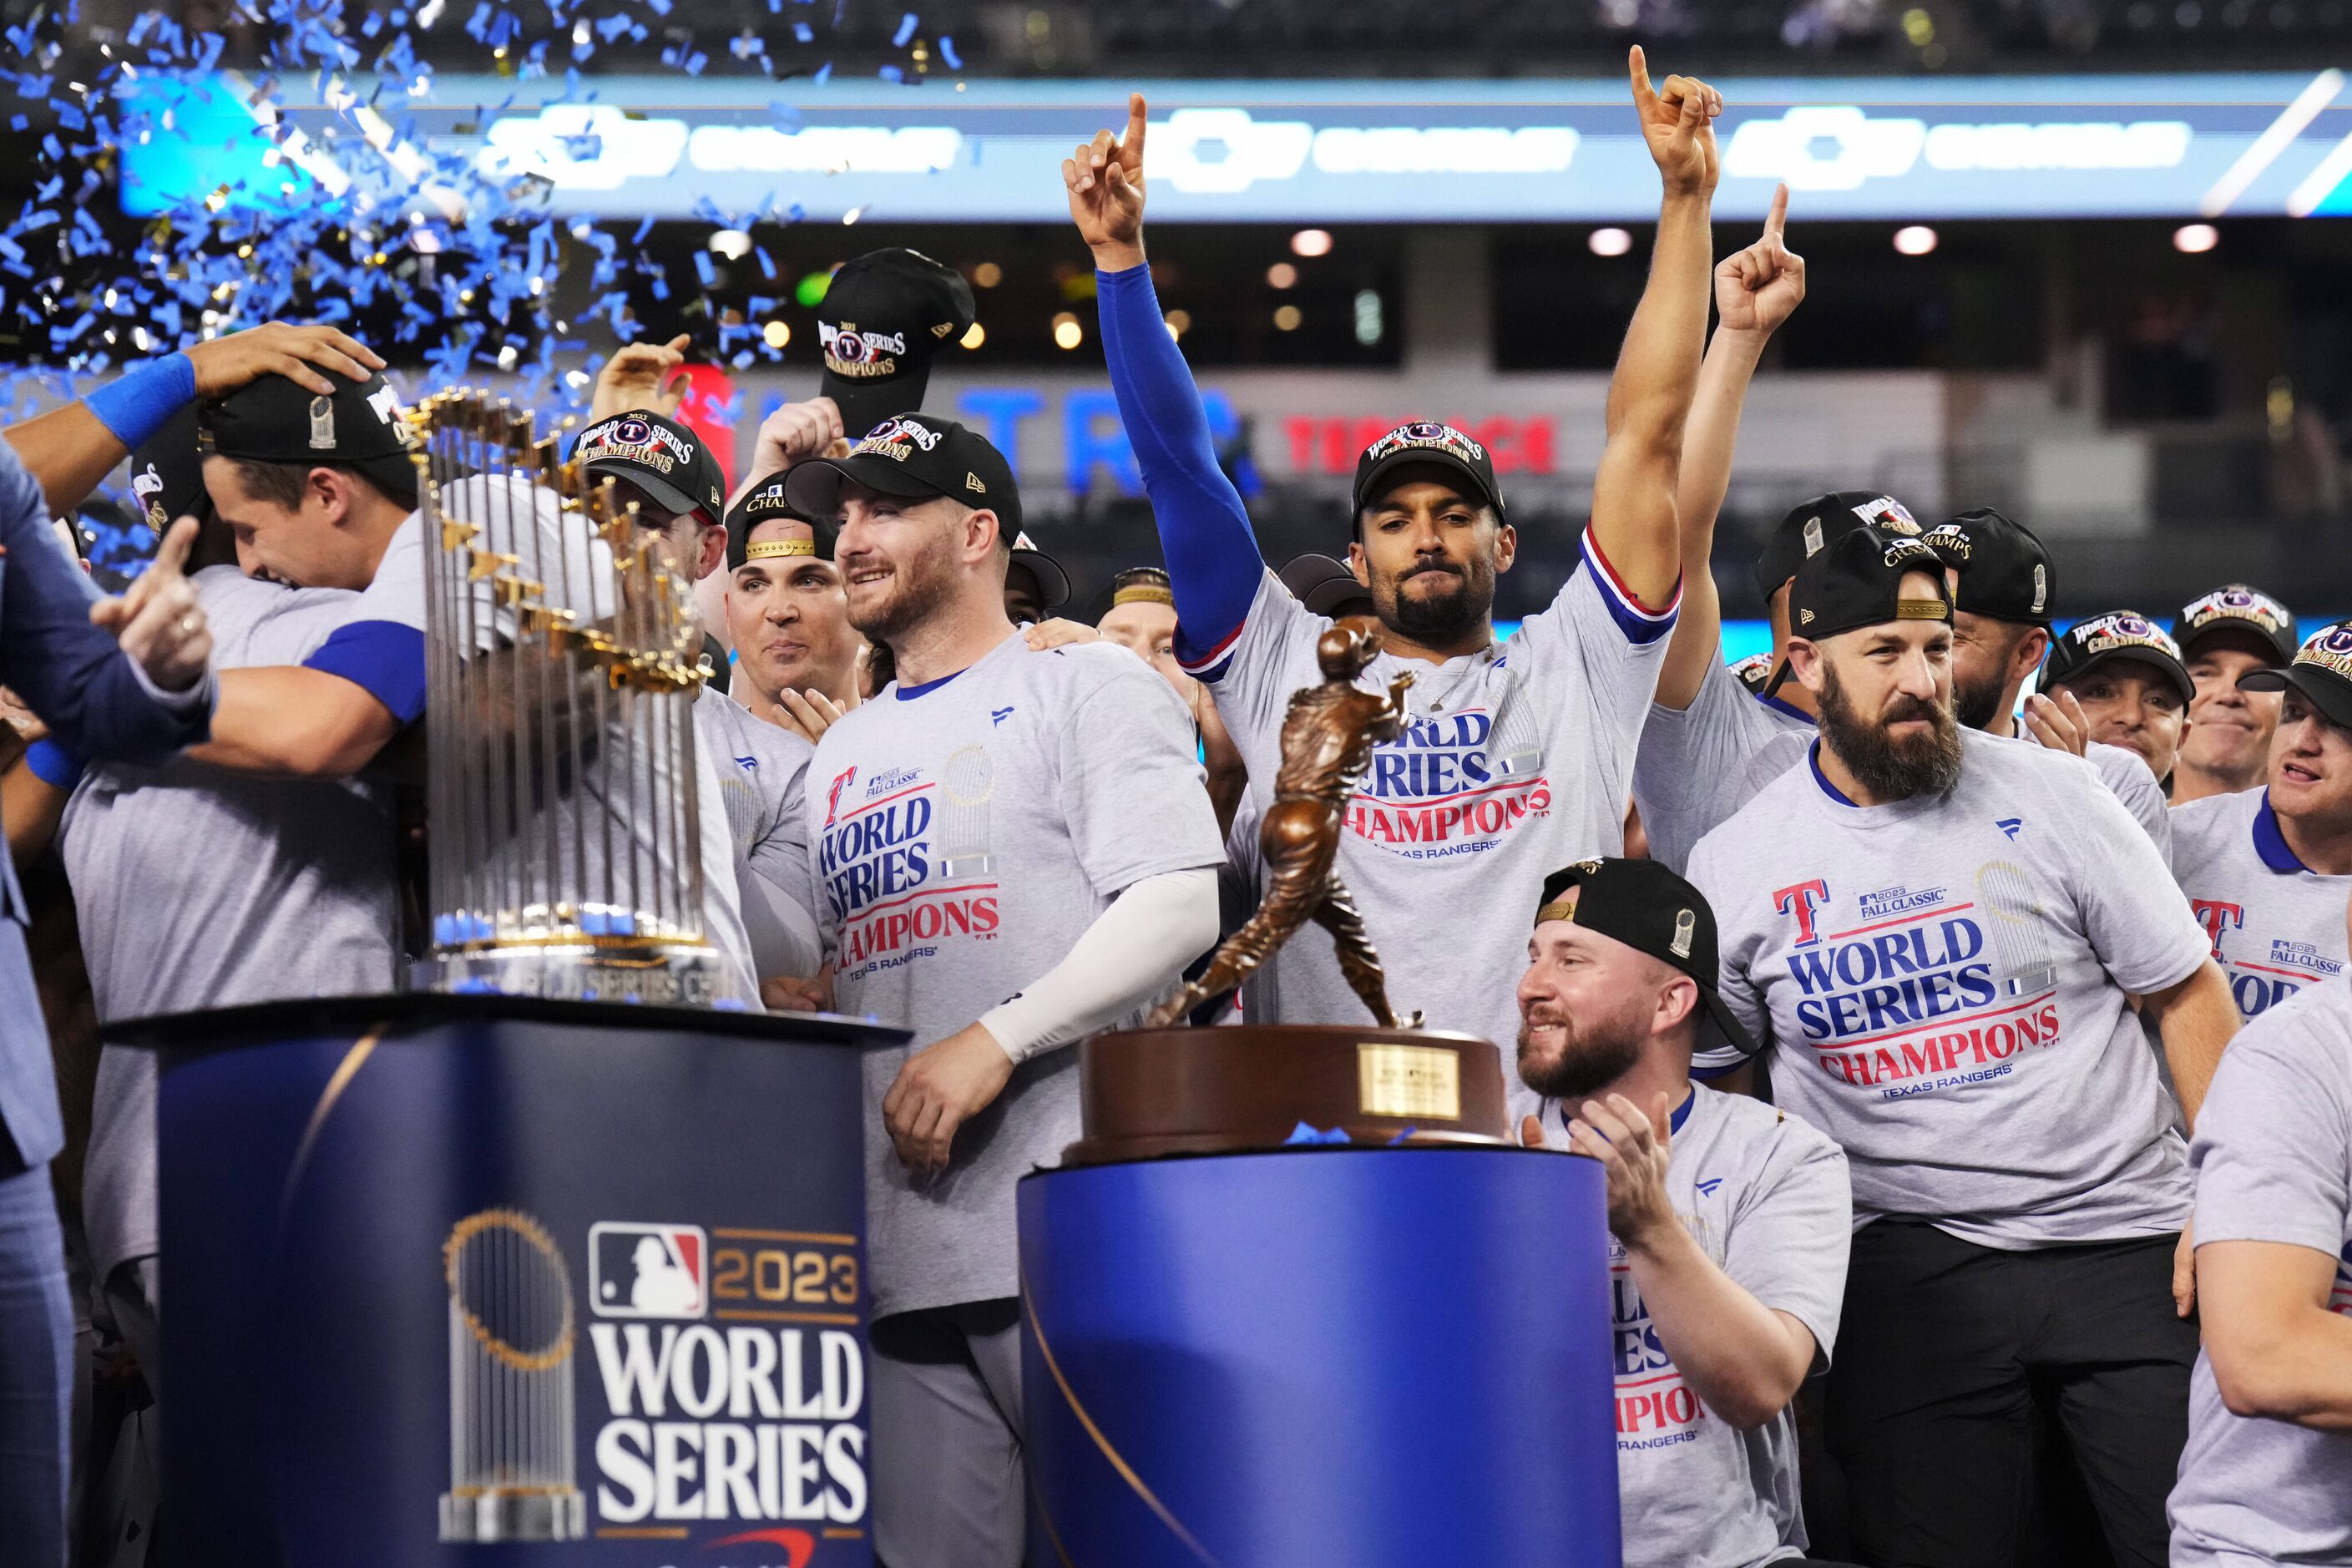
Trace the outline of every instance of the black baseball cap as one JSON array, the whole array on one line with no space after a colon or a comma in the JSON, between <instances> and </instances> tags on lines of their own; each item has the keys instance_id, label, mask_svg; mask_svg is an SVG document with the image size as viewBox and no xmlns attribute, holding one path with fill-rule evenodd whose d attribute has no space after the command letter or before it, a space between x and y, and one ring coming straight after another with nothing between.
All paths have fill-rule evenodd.
<instances>
[{"instance_id":1,"label":"black baseball cap","mask_svg":"<svg viewBox=\"0 0 2352 1568\"><path fill-rule=\"evenodd\" d=\"M919 407L927 388L931 359L936 351L961 339L972 324L976 312L971 286L953 268L910 248L892 247L851 258L835 272L818 309L820 339L825 365L819 390L839 406L847 436L854 441L898 410Z\"/></svg>"},{"instance_id":2,"label":"black baseball cap","mask_svg":"<svg viewBox=\"0 0 2352 1568\"><path fill-rule=\"evenodd\" d=\"M1469 492L1491 506L1499 519L1505 510L1489 450L1452 426L1430 422L1410 422L1395 427L1369 445L1360 457L1352 493L1352 512L1356 519L1384 492L1384 480L1398 468L1427 464L1449 470L1466 482Z\"/></svg>"},{"instance_id":3,"label":"black baseball cap","mask_svg":"<svg viewBox=\"0 0 2352 1568\"><path fill-rule=\"evenodd\" d=\"M2034 626L2047 626L2053 577L2048 552L2033 531L1993 509L1980 508L1960 513L1922 534L1922 539L1958 576L1953 609L2006 622Z\"/></svg>"},{"instance_id":4,"label":"black baseball cap","mask_svg":"<svg viewBox=\"0 0 2352 1568\"><path fill-rule=\"evenodd\" d=\"M283 375L268 374L198 408L196 438L198 454L270 463L343 467L356 471L394 500L415 507L419 478L411 453L414 437L397 393L379 372L358 383L331 373L334 392L319 395Z\"/></svg>"},{"instance_id":5,"label":"black baseball cap","mask_svg":"<svg viewBox=\"0 0 2352 1568\"><path fill-rule=\"evenodd\" d=\"M2352 729L2352 621L2339 621L2323 628L2304 645L2284 668L2252 671L2238 679L2238 689L2249 691L2278 691L2292 687L2305 695L2330 723Z\"/></svg>"},{"instance_id":6,"label":"black baseball cap","mask_svg":"<svg viewBox=\"0 0 2352 1568\"><path fill-rule=\"evenodd\" d=\"M730 572L755 559L803 557L831 560L834 532L792 508L783 497L787 472L781 471L761 479L749 488L725 515L728 542L727 566ZM775 521L802 523L810 529L810 539L763 540L755 546L750 537L761 524ZM755 548L763 553L754 557L749 552Z\"/></svg>"},{"instance_id":7,"label":"black baseball cap","mask_svg":"<svg viewBox=\"0 0 2352 1568\"><path fill-rule=\"evenodd\" d=\"M706 523L722 524L726 517L724 473L702 439L688 426L646 410L630 410L593 423L581 431L570 454L592 481L608 478L635 486L659 507L674 514L698 513Z\"/></svg>"},{"instance_id":8,"label":"black baseball cap","mask_svg":"<svg viewBox=\"0 0 2352 1568\"><path fill-rule=\"evenodd\" d=\"M2274 597L2242 584L2229 584L2201 595L2181 607L2169 630L2185 661L2197 641L2206 634L2228 631L2248 636L2271 648L2279 666L2290 665L2297 658L2296 622L2291 611Z\"/></svg>"},{"instance_id":9,"label":"black baseball cap","mask_svg":"<svg viewBox=\"0 0 2352 1568\"><path fill-rule=\"evenodd\" d=\"M1799 564L1790 590L1790 613L1792 635L1816 642L1848 632L1899 621L1950 621L1951 608L1942 561L1920 538L1863 525L1848 531ZM1931 577L1937 593L1933 599L1908 598L1900 594L1902 578L1916 572ZM1792 667L1785 661L1763 689L1768 697L1790 677Z\"/></svg>"},{"instance_id":10,"label":"black baseball cap","mask_svg":"<svg viewBox=\"0 0 2352 1568\"><path fill-rule=\"evenodd\" d=\"M1066 605L1071 596L1072 585L1066 572L1054 557L1038 547L1025 532L1016 533L1007 571L1026 571L1035 584L1039 611L1049 613Z\"/></svg>"},{"instance_id":11,"label":"black baseball cap","mask_svg":"<svg viewBox=\"0 0 2352 1568\"><path fill-rule=\"evenodd\" d=\"M1753 1055L1759 1047L1743 1025L1726 1006L1717 990L1719 963L1717 922L1709 905L1696 888L1660 861L1608 858L1578 862L1551 873L1543 884L1534 923L1566 920L1645 953L1696 981L1704 1011L1728 1043L1744 1054ZM1580 890L1572 908L1566 900L1570 889Z\"/></svg>"},{"instance_id":12,"label":"black baseball cap","mask_svg":"<svg viewBox=\"0 0 2352 1568\"><path fill-rule=\"evenodd\" d=\"M131 455L131 500L144 524L161 538L178 517L193 514L203 523L210 522L215 513L204 479L198 441L198 405L193 402L184 405Z\"/></svg>"},{"instance_id":13,"label":"black baseball cap","mask_svg":"<svg viewBox=\"0 0 2352 1568\"><path fill-rule=\"evenodd\" d=\"M2084 676L2095 668L2124 658L2155 666L2169 679L2185 704L2194 700L2194 684L2186 670L2179 648L2162 628L2134 610L2120 610L2086 617L2052 639L2041 675L2039 688L2044 691Z\"/></svg>"},{"instance_id":14,"label":"black baseball cap","mask_svg":"<svg viewBox=\"0 0 2352 1568\"><path fill-rule=\"evenodd\" d=\"M1769 602L1773 593L1796 575L1800 564L1856 528L1874 527L1887 534L1915 536L1922 531L1909 510L1893 497L1872 491L1843 491L1818 496L1790 510L1768 539L1756 564L1756 584L1759 596Z\"/></svg>"},{"instance_id":15,"label":"black baseball cap","mask_svg":"<svg viewBox=\"0 0 2352 1568\"><path fill-rule=\"evenodd\" d=\"M911 413L894 415L872 429L845 458L808 459L792 468L785 480L787 504L802 514L830 521L840 514L839 495L843 481L852 481L881 494L911 500L949 497L971 507L995 511L1002 533L1019 535L1021 505L1010 465L991 442L957 422Z\"/></svg>"},{"instance_id":16,"label":"black baseball cap","mask_svg":"<svg viewBox=\"0 0 2352 1568\"><path fill-rule=\"evenodd\" d=\"M1166 570L1157 566L1143 565L1125 569L1116 574L1112 580L1112 608L1132 603L1152 603L1173 607L1174 600L1171 584Z\"/></svg>"},{"instance_id":17,"label":"black baseball cap","mask_svg":"<svg viewBox=\"0 0 2352 1568\"><path fill-rule=\"evenodd\" d=\"M1348 565L1328 555L1311 553L1297 556L1280 568L1279 580L1309 613L1337 618L1349 615L1370 615L1374 613L1370 591L1357 581Z\"/></svg>"}]
</instances>

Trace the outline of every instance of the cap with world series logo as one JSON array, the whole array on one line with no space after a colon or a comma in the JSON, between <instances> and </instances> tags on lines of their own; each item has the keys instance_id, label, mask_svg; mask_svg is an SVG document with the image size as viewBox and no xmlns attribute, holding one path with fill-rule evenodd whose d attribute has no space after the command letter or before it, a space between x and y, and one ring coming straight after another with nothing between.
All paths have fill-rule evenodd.
<instances>
[{"instance_id":1,"label":"cap with world series logo","mask_svg":"<svg viewBox=\"0 0 2352 1568\"><path fill-rule=\"evenodd\" d=\"M991 510L999 519L1000 536L1011 540L1020 533L1020 501L1008 461L988 440L957 422L910 413L893 416L871 430L845 457L806 460L793 467L786 476L785 498L793 510L829 524L840 515L840 491L845 481L901 500L953 499L971 508Z\"/></svg>"},{"instance_id":2,"label":"cap with world series logo","mask_svg":"<svg viewBox=\"0 0 2352 1568\"><path fill-rule=\"evenodd\" d=\"M1758 560L1755 581L1759 597L1766 601L1796 575L1800 564L1858 527L1873 527L1890 534L1916 536L1922 531L1910 510L1894 497L1872 491L1830 492L1801 503L1788 513L1767 540Z\"/></svg>"},{"instance_id":3,"label":"cap with world series logo","mask_svg":"<svg viewBox=\"0 0 2352 1568\"><path fill-rule=\"evenodd\" d=\"M319 395L283 375L265 374L217 401L202 403L197 413L196 446L200 455L279 464L334 466L354 470L395 501L415 507L419 476L412 455L414 436L396 391L380 373L356 383L338 374L329 376L336 390Z\"/></svg>"},{"instance_id":4,"label":"cap with world series logo","mask_svg":"<svg viewBox=\"0 0 2352 1568\"><path fill-rule=\"evenodd\" d=\"M2297 658L2296 622L2292 613L2276 598L2243 584L2230 584L2203 595L2181 607L2169 630L2185 660L2194 658L2194 646L2206 636L2232 634L2273 653L2275 665L2287 665Z\"/></svg>"},{"instance_id":5,"label":"cap with world series logo","mask_svg":"<svg viewBox=\"0 0 2352 1568\"><path fill-rule=\"evenodd\" d=\"M2052 639L2038 685L2044 691L2083 678L2094 669L2121 660L2133 660L2157 668L2177 690L2184 705L2194 700L2194 687L2177 645L2159 626L2135 610L2118 610L2086 617Z\"/></svg>"},{"instance_id":6,"label":"cap with world series logo","mask_svg":"<svg viewBox=\"0 0 2352 1568\"><path fill-rule=\"evenodd\" d=\"M1384 493L1384 481L1399 468L1427 464L1448 470L1467 481L1471 495L1492 507L1499 520L1506 510L1488 448L1452 426L1435 422L1410 422L1397 426L1370 444L1360 457L1352 491L1352 515L1357 519Z\"/></svg>"},{"instance_id":7,"label":"cap with world series logo","mask_svg":"<svg viewBox=\"0 0 2352 1568\"><path fill-rule=\"evenodd\" d=\"M2352 621L2339 621L2324 627L2305 641L2286 667L2251 671L2238 679L2239 689L2258 692L2282 691L2291 687L2305 696L2329 723L2352 730Z\"/></svg>"},{"instance_id":8,"label":"cap with world series logo","mask_svg":"<svg viewBox=\"0 0 2352 1568\"><path fill-rule=\"evenodd\" d=\"M1717 990L1719 970L1717 926L1710 906L1694 886L1659 861L1607 858L1577 862L1552 873L1544 880L1534 924L1563 920L1632 947L1691 978L1696 985L1704 1010L1724 1040L1745 1055L1758 1050L1753 1037L1722 1001ZM1711 1044L1702 1028L1701 1046Z\"/></svg>"},{"instance_id":9,"label":"cap with world series logo","mask_svg":"<svg viewBox=\"0 0 2352 1568\"><path fill-rule=\"evenodd\" d=\"M784 496L788 469L756 480L727 511L728 569L731 572L753 561L778 559L832 559L833 532L790 506ZM771 522L797 523L808 528L809 537L788 536L754 542L751 536L762 524Z\"/></svg>"},{"instance_id":10,"label":"cap with world series logo","mask_svg":"<svg viewBox=\"0 0 2352 1568\"><path fill-rule=\"evenodd\" d=\"M964 336L975 320L976 309L971 284L956 270L919 252L900 247L865 253L843 264L834 274L818 308L821 347L825 365L818 391L839 407L846 437L855 441L895 412L921 406L934 353Z\"/></svg>"},{"instance_id":11,"label":"cap with world series logo","mask_svg":"<svg viewBox=\"0 0 2352 1568\"><path fill-rule=\"evenodd\" d=\"M1990 507L1962 512L1923 533L1922 539L1959 577L1954 595L1954 611L2021 625L2047 626L2052 593L2052 563L2044 544L2031 529Z\"/></svg>"},{"instance_id":12,"label":"cap with world series logo","mask_svg":"<svg viewBox=\"0 0 2352 1568\"><path fill-rule=\"evenodd\" d=\"M725 520L725 476L705 443L689 426L649 411L634 409L593 423L581 431L570 453L591 481L610 478L634 487L655 505L675 516L698 514L706 524L720 525Z\"/></svg>"}]
</instances>

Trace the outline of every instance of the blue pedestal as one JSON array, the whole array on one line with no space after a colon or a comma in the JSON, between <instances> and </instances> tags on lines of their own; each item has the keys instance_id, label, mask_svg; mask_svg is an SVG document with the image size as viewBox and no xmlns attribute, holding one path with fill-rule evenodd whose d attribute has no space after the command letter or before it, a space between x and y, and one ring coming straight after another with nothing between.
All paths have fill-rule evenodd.
<instances>
[{"instance_id":1,"label":"blue pedestal","mask_svg":"<svg viewBox=\"0 0 2352 1568\"><path fill-rule=\"evenodd\" d=\"M1019 1225L1025 1294L1024 1391L1028 1464L1037 1504L1029 1560L1037 1568L1160 1568L1510 1564L1514 1568L1616 1568L1620 1558L1603 1178L1594 1163L1516 1149L1321 1149L1103 1165L1040 1173L1021 1183Z\"/></svg>"},{"instance_id":2,"label":"blue pedestal","mask_svg":"<svg viewBox=\"0 0 2352 1568\"><path fill-rule=\"evenodd\" d=\"M158 1111L165 1308L162 1544L173 1567L464 1568L870 1568L860 1046L901 1037L850 1020L797 1020L505 998L413 995L265 1005L125 1026L113 1037L163 1050Z\"/></svg>"}]
</instances>

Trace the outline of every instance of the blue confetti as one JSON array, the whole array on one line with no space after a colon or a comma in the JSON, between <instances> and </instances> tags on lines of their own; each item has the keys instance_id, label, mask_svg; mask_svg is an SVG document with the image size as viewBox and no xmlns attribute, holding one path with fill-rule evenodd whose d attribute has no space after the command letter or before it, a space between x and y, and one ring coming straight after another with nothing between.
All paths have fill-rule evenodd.
<instances>
[{"instance_id":1,"label":"blue confetti","mask_svg":"<svg viewBox=\"0 0 2352 1568\"><path fill-rule=\"evenodd\" d=\"M939 51L944 62L952 69L961 70L963 63L955 48L952 36L942 35L938 41Z\"/></svg>"},{"instance_id":2,"label":"blue confetti","mask_svg":"<svg viewBox=\"0 0 2352 1568\"><path fill-rule=\"evenodd\" d=\"M913 37L919 25L918 16L913 13L906 13L891 40L892 47L904 48Z\"/></svg>"}]
</instances>

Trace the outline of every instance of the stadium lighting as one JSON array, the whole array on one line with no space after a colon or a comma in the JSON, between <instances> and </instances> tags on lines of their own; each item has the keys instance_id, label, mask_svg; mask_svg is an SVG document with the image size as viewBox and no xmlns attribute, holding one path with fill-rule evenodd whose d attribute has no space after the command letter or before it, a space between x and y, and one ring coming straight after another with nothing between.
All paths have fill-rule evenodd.
<instances>
[{"instance_id":1,"label":"stadium lighting","mask_svg":"<svg viewBox=\"0 0 2352 1568\"><path fill-rule=\"evenodd\" d=\"M1603 258L1622 257L1630 251L1633 243L1631 234L1623 227L1605 226L1595 230L1588 237L1588 247L1593 255Z\"/></svg>"},{"instance_id":2,"label":"stadium lighting","mask_svg":"<svg viewBox=\"0 0 2352 1568\"><path fill-rule=\"evenodd\" d=\"M787 346L791 336L791 329L787 323L780 320L772 320L765 324L762 332L763 339L771 349L781 350Z\"/></svg>"},{"instance_id":3,"label":"stadium lighting","mask_svg":"<svg viewBox=\"0 0 2352 1568\"><path fill-rule=\"evenodd\" d=\"M2201 254L2215 249L2219 240L2218 229L2210 224L2198 223L2184 226L2175 230L2172 238L2174 249L2185 254Z\"/></svg>"},{"instance_id":4,"label":"stadium lighting","mask_svg":"<svg viewBox=\"0 0 2352 1568\"><path fill-rule=\"evenodd\" d=\"M712 232L708 242L708 249L730 260L739 259L751 252L753 243L751 236L744 230L723 228Z\"/></svg>"},{"instance_id":5,"label":"stadium lighting","mask_svg":"<svg viewBox=\"0 0 2352 1568\"><path fill-rule=\"evenodd\" d=\"M1067 311L1059 313L1053 318L1053 338L1057 346L1066 351L1076 349L1083 341L1083 330L1076 315Z\"/></svg>"},{"instance_id":6,"label":"stadium lighting","mask_svg":"<svg viewBox=\"0 0 2352 1568\"><path fill-rule=\"evenodd\" d=\"M1267 285L1276 289L1287 289L1295 286L1299 276L1296 267L1286 262L1279 262L1269 268L1265 275Z\"/></svg>"},{"instance_id":7,"label":"stadium lighting","mask_svg":"<svg viewBox=\"0 0 2352 1568\"><path fill-rule=\"evenodd\" d=\"M984 327L976 320L962 335L960 341L961 346L967 350L978 349L985 341L986 335Z\"/></svg>"},{"instance_id":8,"label":"stadium lighting","mask_svg":"<svg viewBox=\"0 0 2352 1568\"><path fill-rule=\"evenodd\" d=\"M973 269L972 281L977 287L985 289L996 287L1002 280L1002 269L999 265L992 261L983 261Z\"/></svg>"},{"instance_id":9,"label":"stadium lighting","mask_svg":"<svg viewBox=\"0 0 2352 1568\"><path fill-rule=\"evenodd\" d=\"M1933 228L1920 225L1912 225L1898 229L1893 237L1894 248L1900 254L1909 257L1922 257L1933 252L1938 244L1938 236Z\"/></svg>"},{"instance_id":10,"label":"stadium lighting","mask_svg":"<svg viewBox=\"0 0 2352 1568\"><path fill-rule=\"evenodd\" d=\"M1309 228L1296 232L1291 238L1290 247L1295 255L1307 258L1321 258L1329 254L1333 247L1333 238L1327 230Z\"/></svg>"},{"instance_id":11,"label":"stadium lighting","mask_svg":"<svg viewBox=\"0 0 2352 1568\"><path fill-rule=\"evenodd\" d=\"M1192 321L1189 312L1180 308L1168 311L1164 319L1165 324L1172 339L1180 340L1184 332L1190 330Z\"/></svg>"},{"instance_id":12,"label":"stadium lighting","mask_svg":"<svg viewBox=\"0 0 2352 1568\"><path fill-rule=\"evenodd\" d=\"M1285 332L1295 331L1303 321L1303 314L1297 306L1286 304L1280 307L1274 312L1273 322L1276 329Z\"/></svg>"}]
</instances>

